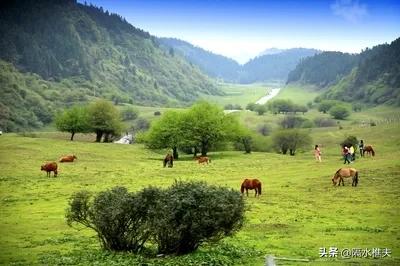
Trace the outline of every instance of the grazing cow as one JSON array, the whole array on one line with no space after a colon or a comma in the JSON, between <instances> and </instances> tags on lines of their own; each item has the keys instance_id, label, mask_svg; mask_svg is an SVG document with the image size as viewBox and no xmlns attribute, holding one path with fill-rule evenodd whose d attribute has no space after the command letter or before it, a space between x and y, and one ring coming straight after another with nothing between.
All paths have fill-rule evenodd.
<instances>
[{"instance_id":1,"label":"grazing cow","mask_svg":"<svg viewBox=\"0 0 400 266\"><path fill-rule=\"evenodd\" d=\"M207 163L211 163L211 159L207 157L197 157L199 158L195 158L197 159L199 164L203 163L203 164L205 163L209 164Z\"/></svg>"},{"instance_id":2,"label":"grazing cow","mask_svg":"<svg viewBox=\"0 0 400 266\"><path fill-rule=\"evenodd\" d=\"M51 175L52 170L54 173L54 177L56 177L58 172L57 171L57 167L58 167L56 162L48 162L50 163L46 163L41 166L41 170L47 172L47 176L50 177Z\"/></svg>"},{"instance_id":3,"label":"grazing cow","mask_svg":"<svg viewBox=\"0 0 400 266\"><path fill-rule=\"evenodd\" d=\"M73 162L75 158L76 159L78 158L74 155L66 155L68 156L61 157L59 160L59 162Z\"/></svg>"}]
</instances>

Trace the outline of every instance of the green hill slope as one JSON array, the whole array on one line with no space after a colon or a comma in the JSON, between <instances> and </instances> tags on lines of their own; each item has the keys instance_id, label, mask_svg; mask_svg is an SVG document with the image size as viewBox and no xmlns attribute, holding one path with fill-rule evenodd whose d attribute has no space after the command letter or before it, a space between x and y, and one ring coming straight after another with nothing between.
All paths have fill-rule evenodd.
<instances>
[{"instance_id":1,"label":"green hill slope","mask_svg":"<svg viewBox=\"0 0 400 266\"><path fill-rule=\"evenodd\" d=\"M56 1L42 0L36 1L21 0L17 1L1 1L0 9L0 59L13 64L18 71L25 74L29 72L38 74L40 79L58 83L70 93L80 95L83 91L85 96L104 97L119 102L129 102L145 105L173 105L195 101L199 93L206 94L217 94L221 93L210 79L178 55L170 54L159 47L158 41L148 33L136 28L129 24L120 16L106 12L101 8L79 4L71 0L62 0ZM23 89L30 90L29 85L25 84ZM45 106L47 99L41 98ZM0 84L4 88L3 78ZM5 90L0 90L1 97ZM69 83L63 87L62 83Z\"/></svg>"},{"instance_id":2,"label":"green hill slope","mask_svg":"<svg viewBox=\"0 0 400 266\"><path fill-rule=\"evenodd\" d=\"M234 60L221 55L215 54L193 45L187 42L178 39L172 38L159 38L159 40L163 45L167 51L171 48L184 56L187 60L196 65L205 73L210 76L216 78L223 79L224 81L235 82L239 81L238 73L241 66Z\"/></svg>"},{"instance_id":3,"label":"green hill slope","mask_svg":"<svg viewBox=\"0 0 400 266\"><path fill-rule=\"evenodd\" d=\"M300 60L309 56L313 56L320 51L314 49L298 48L294 48L292 49L288 49L278 53L274 54L268 54L256 57L245 64L242 67L240 75L240 83L244 83L246 84L255 82L277 80L283 81L287 79L289 72L293 70L300 61Z\"/></svg>"},{"instance_id":4,"label":"green hill slope","mask_svg":"<svg viewBox=\"0 0 400 266\"><path fill-rule=\"evenodd\" d=\"M390 104L400 105L400 38L389 44L378 45L357 55L353 55L336 52L327 52L305 59L289 74L288 83L298 82L299 83L316 85L320 88L327 88L325 93L321 96L324 98L346 101L358 101L371 104L381 104L385 103Z\"/></svg>"}]
</instances>

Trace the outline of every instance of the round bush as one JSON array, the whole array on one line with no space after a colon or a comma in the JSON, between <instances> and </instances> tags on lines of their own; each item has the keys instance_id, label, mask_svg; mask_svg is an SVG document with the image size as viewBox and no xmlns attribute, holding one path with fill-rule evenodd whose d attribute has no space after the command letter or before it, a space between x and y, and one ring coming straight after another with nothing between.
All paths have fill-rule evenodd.
<instances>
[{"instance_id":1,"label":"round bush","mask_svg":"<svg viewBox=\"0 0 400 266\"><path fill-rule=\"evenodd\" d=\"M158 247L158 252L165 254L185 254L193 251L197 249L202 242L214 242L219 240L225 236L231 234L241 228L244 217L244 202L238 191L234 191L223 187L209 186L203 182L177 182L164 192L164 196L160 197L159 203L153 213L152 228L155 232L155 237Z\"/></svg>"},{"instance_id":2,"label":"round bush","mask_svg":"<svg viewBox=\"0 0 400 266\"><path fill-rule=\"evenodd\" d=\"M329 112L330 114L333 118L342 120L349 116L350 114L349 110L346 107L338 105L333 107L332 107Z\"/></svg>"},{"instance_id":3,"label":"round bush","mask_svg":"<svg viewBox=\"0 0 400 266\"><path fill-rule=\"evenodd\" d=\"M66 214L68 225L78 223L95 230L104 249L118 251L128 251L137 253L144 249L145 242L154 241L157 246L159 253L168 254L185 254L196 250L201 243L218 241L225 236L229 235L241 228L244 217L244 202L239 192L222 187L210 186L203 182L177 182L171 187L163 190L156 188L147 188L137 193L129 193L125 187L117 187L97 194L93 199L90 193L86 191L77 192L71 197Z\"/></svg>"}]
</instances>

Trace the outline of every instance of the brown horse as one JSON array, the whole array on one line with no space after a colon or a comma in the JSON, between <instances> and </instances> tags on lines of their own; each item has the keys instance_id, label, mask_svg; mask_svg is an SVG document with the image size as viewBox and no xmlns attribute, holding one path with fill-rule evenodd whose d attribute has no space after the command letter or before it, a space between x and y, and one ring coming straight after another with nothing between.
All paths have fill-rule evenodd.
<instances>
[{"instance_id":1,"label":"brown horse","mask_svg":"<svg viewBox=\"0 0 400 266\"><path fill-rule=\"evenodd\" d=\"M372 156L375 156L375 152L371 145L367 145L369 146L365 146L363 151L363 155L364 157L366 152L368 154L366 155L371 155L372 153Z\"/></svg>"},{"instance_id":2,"label":"brown horse","mask_svg":"<svg viewBox=\"0 0 400 266\"><path fill-rule=\"evenodd\" d=\"M352 177L352 186L357 186L358 182L358 171L354 168L340 168L340 169L336 171L335 175L332 177L332 181L334 186L338 183L339 187L341 182L343 187L344 185L344 178L347 178ZM339 179L339 183L338 181Z\"/></svg>"},{"instance_id":3,"label":"brown horse","mask_svg":"<svg viewBox=\"0 0 400 266\"><path fill-rule=\"evenodd\" d=\"M261 182L257 179L248 179L246 178L243 182L241 186L241 192L243 195L245 189L246 191L247 196L248 196L248 192L249 188L251 190L255 189L255 197L261 195L262 187L262 186Z\"/></svg>"},{"instance_id":4,"label":"brown horse","mask_svg":"<svg viewBox=\"0 0 400 266\"><path fill-rule=\"evenodd\" d=\"M72 162L76 159L78 158L74 155L66 155L68 156L61 157L59 160L59 162Z\"/></svg>"},{"instance_id":5,"label":"brown horse","mask_svg":"<svg viewBox=\"0 0 400 266\"><path fill-rule=\"evenodd\" d=\"M207 157L203 156L199 157L196 157L196 161L197 159L199 164L204 163L202 164L206 163L209 164L207 163L211 163L211 159Z\"/></svg>"},{"instance_id":6,"label":"brown horse","mask_svg":"<svg viewBox=\"0 0 400 266\"><path fill-rule=\"evenodd\" d=\"M173 166L173 161L174 159L172 154L168 153L165 158L164 157L163 164L164 168L168 165L169 168L172 168Z\"/></svg>"},{"instance_id":7,"label":"brown horse","mask_svg":"<svg viewBox=\"0 0 400 266\"><path fill-rule=\"evenodd\" d=\"M41 169L42 171L46 171L47 173L47 175L49 178L52 171L54 172L54 177L56 177L58 173L57 170L58 167L56 162L47 162L49 163L44 163L46 164L41 165Z\"/></svg>"}]
</instances>

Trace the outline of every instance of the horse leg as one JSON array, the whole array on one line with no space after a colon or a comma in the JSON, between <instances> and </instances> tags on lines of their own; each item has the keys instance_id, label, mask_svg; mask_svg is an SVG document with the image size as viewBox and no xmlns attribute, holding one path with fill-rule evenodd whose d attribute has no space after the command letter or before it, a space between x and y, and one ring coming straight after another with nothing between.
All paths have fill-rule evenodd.
<instances>
[{"instance_id":1,"label":"horse leg","mask_svg":"<svg viewBox=\"0 0 400 266\"><path fill-rule=\"evenodd\" d=\"M248 188L246 188L246 194L248 198Z\"/></svg>"}]
</instances>

